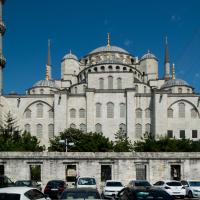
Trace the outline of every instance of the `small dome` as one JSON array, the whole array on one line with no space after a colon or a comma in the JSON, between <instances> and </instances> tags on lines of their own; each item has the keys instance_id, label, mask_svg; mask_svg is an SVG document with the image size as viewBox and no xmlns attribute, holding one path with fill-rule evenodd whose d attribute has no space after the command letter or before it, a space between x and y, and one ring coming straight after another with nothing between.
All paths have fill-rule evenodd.
<instances>
[{"instance_id":1,"label":"small dome","mask_svg":"<svg viewBox=\"0 0 200 200\"><path fill-rule=\"evenodd\" d=\"M71 52L67 54L63 57L63 60L67 59L71 59L78 60L77 56L73 54Z\"/></svg>"},{"instance_id":2,"label":"small dome","mask_svg":"<svg viewBox=\"0 0 200 200\"><path fill-rule=\"evenodd\" d=\"M175 86L185 86L190 87L190 85L185 81L181 79L173 79L166 81L161 87L161 89L167 88Z\"/></svg>"},{"instance_id":3,"label":"small dome","mask_svg":"<svg viewBox=\"0 0 200 200\"><path fill-rule=\"evenodd\" d=\"M58 88L58 87L55 82L54 80L41 80L37 82L32 86L35 87L45 87Z\"/></svg>"},{"instance_id":4,"label":"small dome","mask_svg":"<svg viewBox=\"0 0 200 200\"><path fill-rule=\"evenodd\" d=\"M130 53L125 50L119 47L115 46L103 46L98 48L97 48L90 52L89 54L99 53L104 52L118 52L128 54Z\"/></svg>"},{"instance_id":5,"label":"small dome","mask_svg":"<svg viewBox=\"0 0 200 200\"><path fill-rule=\"evenodd\" d=\"M149 53L144 54L141 59L141 60L146 59L152 59L152 58L157 60L156 56L149 51L147 52Z\"/></svg>"}]
</instances>

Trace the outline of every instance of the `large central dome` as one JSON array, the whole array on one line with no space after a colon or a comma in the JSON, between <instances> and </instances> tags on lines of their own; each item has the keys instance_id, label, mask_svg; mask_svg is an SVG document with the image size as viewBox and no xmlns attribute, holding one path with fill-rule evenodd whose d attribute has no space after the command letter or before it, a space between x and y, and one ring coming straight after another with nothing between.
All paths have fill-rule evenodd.
<instances>
[{"instance_id":1,"label":"large central dome","mask_svg":"<svg viewBox=\"0 0 200 200\"><path fill-rule=\"evenodd\" d=\"M89 54L99 53L104 52L117 52L129 54L130 53L125 50L119 47L115 46L107 46L109 45L105 46L99 47L90 52Z\"/></svg>"}]
</instances>

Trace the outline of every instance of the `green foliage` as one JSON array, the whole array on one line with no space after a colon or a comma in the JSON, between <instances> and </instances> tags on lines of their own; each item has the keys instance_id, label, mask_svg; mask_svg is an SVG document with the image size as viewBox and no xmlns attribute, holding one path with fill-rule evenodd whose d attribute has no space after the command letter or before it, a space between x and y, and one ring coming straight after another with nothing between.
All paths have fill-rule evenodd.
<instances>
[{"instance_id":1,"label":"green foliage","mask_svg":"<svg viewBox=\"0 0 200 200\"><path fill-rule=\"evenodd\" d=\"M71 128L68 129L67 129L63 132L60 133L60 135L55 137L54 139L50 140L50 144L49 151L58 151L60 152L65 151L65 145L59 143L60 140L66 140L67 138L67 143L73 142L74 144L73 146L69 146L68 144L67 151L76 152L108 152L113 150L113 143L109 141L109 139L102 135L104 134L100 133L94 133L90 132L88 133L84 133L80 130Z\"/></svg>"},{"instance_id":2,"label":"green foliage","mask_svg":"<svg viewBox=\"0 0 200 200\"><path fill-rule=\"evenodd\" d=\"M20 130L19 131L15 125L16 123L16 121L12 116L10 112L6 115L6 119L4 123L0 128L0 151L42 151L46 148L44 146L40 146L39 143L38 139L34 136L31 136L31 134L26 132L23 132L23 134Z\"/></svg>"},{"instance_id":3,"label":"green foliage","mask_svg":"<svg viewBox=\"0 0 200 200\"><path fill-rule=\"evenodd\" d=\"M114 150L116 152L129 152L133 151L133 145L126 135L126 134L121 128L115 135Z\"/></svg>"}]
</instances>

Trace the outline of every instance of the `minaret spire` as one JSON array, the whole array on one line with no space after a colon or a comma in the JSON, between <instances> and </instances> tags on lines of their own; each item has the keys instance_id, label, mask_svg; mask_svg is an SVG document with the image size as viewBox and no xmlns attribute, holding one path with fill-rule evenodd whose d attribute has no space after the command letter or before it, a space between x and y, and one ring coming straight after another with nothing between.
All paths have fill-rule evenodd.
<instances>
[{"instance_id":1,"label":"minaret spire","mask_svg":"<svg viewBox=\"0 0 200 200\"><path fill-rule=\"evenodd\" d=\"M6 60L3 55L3 48L2 44L3 36L6 30L6 28L4 24L2 19L2 15L3 5L5 0L0 0L0 95L2 95L3 91L3 68L5 67L6 61Z\"/></svg>"},{"instance_id":2,"label":"minaret spire","mask_svg":"<svg viewBox=\"0 0 200 200\"><path fill-rule=\"evenodd\" d=\"M168 45L167 36L165 39L165 53L164 68L164 78L166 81L170 79L170 67L169 54Z\"/></svg>"},{"instance_id":3,"label":"minaret spire","mask_svg":"<svg viewBox=\"0 0 200 200\"><path fill-rule=\"evenodd\" d=\"M45 79L47 80L51 80L51 47L50 38L48 41L48 55L46 67L46 75Z\"/></svg>"},{"instance_id":4,"label":"minaret spire","mask_svg":"<svg viewBox=\"0 0 200 200\"><path fill-rule=\"evenodd\" d=\"M110 47L110 33L107 33L107 47Z\"/></svg>"}]
</instances>

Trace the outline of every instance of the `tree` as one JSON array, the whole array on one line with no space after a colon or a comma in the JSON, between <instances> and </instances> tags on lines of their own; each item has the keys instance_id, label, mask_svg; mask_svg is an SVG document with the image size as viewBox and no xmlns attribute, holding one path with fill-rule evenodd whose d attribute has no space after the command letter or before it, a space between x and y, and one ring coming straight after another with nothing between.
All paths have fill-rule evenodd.
<instances>
[{"instance_id":1,"label":"tree","mask_svg":"<svg viewBox=\"0 0 200 200\"><path fill-rule=\"evenodd\" d=\"M16 118L15 120L10 112L4 117L6 118L5 122L1 125L0 130L0 151L42 151L46 148L44 146L40 146L38 139L34 136L31 136L31 134L25 131L23 133L20 129L19 131L18 128L16 125Z\"/></svg>"},{"instance_id":2,"label":"tree","mask_svg":"<svg viewBox=\"0 0 200 200\"><path fill-rule=\"evenodd\" d=\"M114 150L116 152L129 152L133 151L133 145L129 139L126 135L125 130L124 132L121 128L115 135Z\"/></svg>"},{"instance_id":3,"label":"tree","mask_svg":"<svg viewBox=\"0 0 200 200\"><path fill-rule=\"evenodd\" d=\"M112 151L113 149L113 143L101 133L91 133L93 132L86 133L82 133L84 132L78 129L70 128L68 129L67 129L63 132L61 132L59 136L57 136L53 139L50 140L50 144L49 151L61 151L59 152L65 151L65 145L59 143L60 140L67 140L67 144L68 142L72 142L75 144L74 145L69 147L68 150L68 151L75 152L105 152Z\"/></svg>"}]
</instances>

